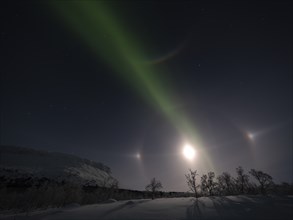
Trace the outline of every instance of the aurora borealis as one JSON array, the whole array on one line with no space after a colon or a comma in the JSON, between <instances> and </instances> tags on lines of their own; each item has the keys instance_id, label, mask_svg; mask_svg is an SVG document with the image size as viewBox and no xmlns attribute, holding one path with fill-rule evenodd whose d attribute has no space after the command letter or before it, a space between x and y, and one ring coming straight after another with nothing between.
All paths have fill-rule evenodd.
<instances>
[{"instance_id":1,"label":"aurora borealis","mask_svg":"<svg viewBox=\"0 0 293 220\"><path fill-rule=\"evenodd\" d=\"M268 172L278 181L292 181L292 16L288 1L257 3L234 2L212 3L179 0L170 2L144 1L21 1L5 2L1 8L1 87L1 144L30 147L39 149L69 153L104 163L110 167L123 188L142 189L150 178L155 177L162 181L165 190L186 190L184 175L189 168L196 169L201 173L213 170L218 174L223 171L234 172L236 167L240 165L246 170L254 168ZM195 160L187 160L181 155L184 145L192 145L196 150Z\"/></svg>"}]
</instances>

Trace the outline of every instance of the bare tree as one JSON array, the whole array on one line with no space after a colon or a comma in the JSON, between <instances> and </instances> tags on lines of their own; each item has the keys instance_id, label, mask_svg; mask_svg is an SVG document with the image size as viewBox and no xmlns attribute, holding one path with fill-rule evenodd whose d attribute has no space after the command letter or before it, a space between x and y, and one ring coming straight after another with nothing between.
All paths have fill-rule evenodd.
<instances>
[{"instance_id":1,"label":"bare tree","mask_svg":"<svg viewBox=\"0 0 293 220\"><path fill-rule=\"evenodd\" d=\"M233 191L233 180L230 174L226 172L223 172L222 174L217 177L219 190L225 194L223 195L231 195Z\"/></svg>"},{"instance_id":2,"label":"bare tree","mask_svg":"<svg viewBox=\"0 0 293 220\"><path fill-rule=\"evenodd\" d=\"M240 166L236 168L236 172L237 174L236 181L235 179L239 192L243 194L245 191L248 185L249 181L249 177L246 173L245 175L243 168Z\"/></svg>"},{"instance_id":3,"label":"bare tree","mask_svg":"<svg viewBox=\"0 0 293 220\"><path fill-rule=\"evenodd\" d=\"M196 177L198 174L197 175L197 170L193 171L190 168L189 171L191 173L185 174L185 175L187 182L188 186L193 193L194 193L196 198L198 197L198 195L197 188L200 186L196 184Z\"/></svg>"},{"instance_id":4,"label":"bare tree","mask_svg":"<svg viewBox=\"0 0 293 220\"><path fill-rule=\"evenodd\" d=\"M273 178L268 174L261 171L258 171L254 169L251 169L249 173L259 182L260 186L260 190L262 194L267 194L268 189L274 185L273 180Z\"/></svg>"},{"instance_id":5,"label":"bare tree","mask_svg":"<svg viewBox=\"0 0 293 220\"><path fill-rule=\"evenodd\" d=\"M227 195L227 191L226 186L224 182L223 177L224 176L221 175L217 176L218 188L217 186L218 194L221 195Z\"/></svg>"},{"instance_id":6,"label":"bare tree","mask_svg":"<svg viewBox=\"0 0 293 220\"><path fill-rule=\"evenodd\" d=\"M214 172L208 172L207 186L207 190L208 190L210 196L214 195L214 191L215 189L216 183L214 182L215 174Z\"/></svg>"},{"instance_id":7,"label":"bare tree","mask_svg":"<svg viewBox=\"0 0 293 220\"><path fill-rule=\"evenodd\" d=\"M155 197L155 191L156 193L159 189L163 188L163 187L160 181L159 181L154 178L152 178L150 184L149 184L145 187L146 191L150 191L152 194L152 199L156 198Z\"/></svg>"},{"instance_id":8,"label":"bare tree","mask_svg":"<svg viewBox=\"0 0 293 220\"><path fill-rule=\"evenodd\" d=\"M203 176L202 174L201 181L201 186L200 184L202 195L204 195L204 196L208 195L208 189L207 185L208 185L207 181L208 177L205 173Z\"/></svg>"}]
</instances>

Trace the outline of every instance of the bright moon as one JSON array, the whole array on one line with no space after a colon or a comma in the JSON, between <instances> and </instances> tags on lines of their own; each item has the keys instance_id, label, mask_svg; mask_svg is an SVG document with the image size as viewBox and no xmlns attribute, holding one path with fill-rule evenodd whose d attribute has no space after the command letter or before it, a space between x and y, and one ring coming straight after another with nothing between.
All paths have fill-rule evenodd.
<instances>
[{"instance_id":1,"label":"bright moon","mask_svg":"<svg viewBox=\"0 0 293 220\"><path fill-rule=\"evenodd\" d=\"M195 149L191 146L187 144L184 146L183 153L184 157L189 160L191 160L195 157L196 153Z\"/></svg>"}]
</instances>

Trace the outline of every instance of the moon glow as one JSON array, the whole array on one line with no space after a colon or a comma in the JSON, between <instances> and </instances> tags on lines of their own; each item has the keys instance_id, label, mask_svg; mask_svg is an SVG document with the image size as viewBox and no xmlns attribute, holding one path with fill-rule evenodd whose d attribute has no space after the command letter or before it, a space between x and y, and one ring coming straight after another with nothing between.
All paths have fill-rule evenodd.
<instances>
[{"instance_id":1,"label":"moon glow","mask_svg":"<svg viewBox=\"0 0 293 220\"><path fill-rule=\"evenodd\" d=\"M185 158L189 160L193 160L196 155L196 151L191 145L187 144L186 143L183 149L183 152L182 152Z\"/></svg>"}]
</instances>

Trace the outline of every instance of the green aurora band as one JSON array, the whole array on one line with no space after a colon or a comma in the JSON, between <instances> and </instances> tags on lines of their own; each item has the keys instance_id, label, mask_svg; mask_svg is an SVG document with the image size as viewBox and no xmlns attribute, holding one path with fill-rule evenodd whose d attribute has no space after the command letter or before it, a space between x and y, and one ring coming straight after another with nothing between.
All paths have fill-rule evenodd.
<instances>
[{"instance_id":1,"label":"green aurora band","mask_svg":"<svg viewBox=\"0 0 293 220\"><path fill-rule=\"evenodd\" d=\"M147 64L142 44L130 34L119 20L114 17L109 9L105 4L106 1L49 1L52 8L64 20L65 24L77 34L92 51L96 55L104 60L121 78L125 80L138 92L148 100L148 102L158 108L168 119L187 142L195 145L207 169L214 169L213 165L203 149L201 142L194 127L186 117L184 117L184 113L173 107L176 102L171 100L172 94L171 89L162 83L164 80L160 78L162 70L160 70L153 65Z\"/></svg>"}]
</instances>

